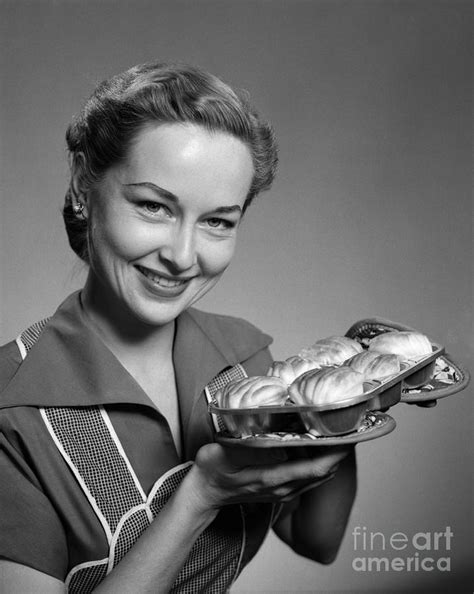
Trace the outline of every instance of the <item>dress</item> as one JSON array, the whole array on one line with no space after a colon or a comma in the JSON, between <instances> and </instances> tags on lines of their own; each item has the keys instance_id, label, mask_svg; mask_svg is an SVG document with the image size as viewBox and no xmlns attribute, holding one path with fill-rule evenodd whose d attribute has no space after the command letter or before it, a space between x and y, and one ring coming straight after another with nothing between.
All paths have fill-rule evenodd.
<instances>
[{"instance_id":1,"label":"dress","mask_svg":"<svg viewBox=\"0 0 474 594\"><path fill-rule=\"evenodd\" d=\"M0 556L32 567L66 582L70 592L89 593L123 556L156 515L187 472L197 451L203 444L213 441L214 427L206 403L217 387L231 378L265 373L271 361L268 349L272 339L243 320L226 316L218 316L192 309L182 313L177 320L173 354L183 436L183 461L178 458L168 424L148 397L84 320L77 292L68 298L48 321L36 325L0 349L0 509ZM245 565L257 551L271 525L275 510L271 504L226 506L196 543L173 588L175 592L221 592L227 590Z\"/></svg>"}]
</instances>

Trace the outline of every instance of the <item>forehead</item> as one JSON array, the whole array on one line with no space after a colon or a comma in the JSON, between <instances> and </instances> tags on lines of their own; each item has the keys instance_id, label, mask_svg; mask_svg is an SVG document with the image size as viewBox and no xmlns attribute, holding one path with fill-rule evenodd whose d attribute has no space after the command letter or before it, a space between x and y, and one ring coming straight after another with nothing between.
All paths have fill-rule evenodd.
<instances>
[{"instance_id":1,"label":"forehead","mask_svg":"<svg viewBox=\"0 0 474 594\"><path fill-rule=\"evenodd\" d=\"M218 200L224 205L229 202L243 204L250 188L254 172L251 152L246 144L228 133L209 131L202 127L189 124L166 124L146 127L137 135L128 153L127 158L118 168L122 183L150 182L162 187L183 199L192 197L196 198Z\"/></svg>"}]
</instances>

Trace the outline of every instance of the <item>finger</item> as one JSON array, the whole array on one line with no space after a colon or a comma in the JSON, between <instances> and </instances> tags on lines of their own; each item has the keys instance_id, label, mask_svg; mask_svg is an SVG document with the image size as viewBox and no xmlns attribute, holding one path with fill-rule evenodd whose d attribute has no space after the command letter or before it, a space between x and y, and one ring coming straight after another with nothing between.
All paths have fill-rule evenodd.
<instances>
[{"instance_id":1,"label":"finger","mask_svg":"<svg viewBox=\"0 0 474 594\"><path fill-rule=\"evenodd\" d=\"M349 447L344 447L325 448L323 449L317 448L306 448L305 457L301 456L299 460L306 460L315 462L316 464L320 464L324 467L329 468L339 464L343 460L351 453L353 452L353 446Z\"/></svg>"},{"instance_id":2,"label":"finger","mask_svg":"<svg viewBox=\"0 0 474 594\"><path fill-rule=\"evenodd\" d=\"M280 499L281 502L284 503L291 501L295 498L300 496L306 492L320 486L328 481L333 479L336 473L337 472L332 472L322 478L320 478L310 482L305 482L302 486L300 482L296 483L301 486L296 486L285 496Z\"/></svg>"},{"instance_id":3,"label":"finger","mask_svg":"<svg viewBox=\"0 0 474 594\"><path fill-rule=\"evenodd\" d=\"M238 469L255 466L276 464L284 462L288 460L288 455L283 448L270 448L266 449L250 448L224 448L226 457L229 462Z\"/></svg>"},{"instance_id":4,"label":"finger","mask_svg":"<svg viewBox=\"0 0 474 594\"><path fill-rule=\"evenodd\" d=\"M308 491L320 486L335 477L335 472L331 472L330 474L312 481L304 480L291 481L269 490L266 494L260 496L265 499L268 500L283 502L288 502Z\"/></svg>"},{"instance_id":5,"label":"finger","mask_svg":"<svg viewBox=\"0 0 474 594\"><path fill-rule=\"evenodd\" d=\"M297 460L291 461L269 466L264 466L254 467L252 474L254 474L254 480L264 488L276 488L289 482L296 481L315 481L326 476L334 471L341 459L345 457L345 454L337 453L323 456L317 458ZM250 477L251 470L247 469Z\"/></svg>"}]
</instances>

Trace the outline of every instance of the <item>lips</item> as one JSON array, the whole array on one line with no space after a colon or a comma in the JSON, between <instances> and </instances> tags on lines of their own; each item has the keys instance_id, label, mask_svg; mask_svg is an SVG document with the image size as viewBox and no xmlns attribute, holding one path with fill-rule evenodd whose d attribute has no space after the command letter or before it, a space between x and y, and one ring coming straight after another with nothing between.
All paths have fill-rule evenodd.
<instances>
[{"instance_id":1,"label":"lips","mask_svg":"<svg viewBox=\"0 0 474 594\"><path fill-rule=\"evenodd\" d=\"M161 275L150 269L137 265L136 267L142 275L143 275L153 283L153 284L166 289L178 289L183 287L191 279L178 279Z\"/></svg>"}]
</instances>

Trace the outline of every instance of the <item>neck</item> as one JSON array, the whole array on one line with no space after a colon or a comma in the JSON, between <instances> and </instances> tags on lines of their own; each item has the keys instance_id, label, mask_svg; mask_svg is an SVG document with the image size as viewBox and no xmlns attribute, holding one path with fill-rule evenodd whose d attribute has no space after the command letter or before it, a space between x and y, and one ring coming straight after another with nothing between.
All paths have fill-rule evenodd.
<instances>
[{"instance_id":1,"label":"neck","mask_svg":"<svg viewBox=\"0 0 474 594\"><path fill-rule=\"evenodd\" d=\"M109 348L120 358L120 353L138 354L142 353L145 358L147 353L166 353L171 351L173 343L175 326L174 321L161 326L153 326L140 321L117 299L112 302L103 299L104 290L91 272L81 295L81 302L84 314L91 326Z\"/></svg>"}]
</instances>

